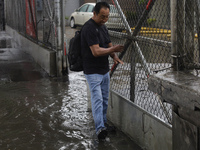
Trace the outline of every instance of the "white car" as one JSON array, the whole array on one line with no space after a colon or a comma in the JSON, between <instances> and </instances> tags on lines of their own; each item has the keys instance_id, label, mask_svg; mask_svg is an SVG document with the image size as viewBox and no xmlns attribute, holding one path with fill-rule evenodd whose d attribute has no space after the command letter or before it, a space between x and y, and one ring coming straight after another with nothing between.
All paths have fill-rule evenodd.
<instances>
[{"instance_id":1,"label":"white car","mask_svg":"<svg viewBox=\"0 0 200 150\"><path fill-rule=\"evenodd\" d=\"M93 9L96 3L86 3L84 4L73 12L70 17L70 24L71 28L76 28L76 26L81 26L93 16ZM119 14L117 9L116 9L114 5L110 5L110 13L109 18L105 25L106 25L108 29L125 29L125 27Z\"/></svg>"},{"instance_id":2,"label":"white car","mask_svg":"<svg viewBox=\"0 0 200 150\"><path fill-rule=\"evenodd\" d=\"M93 16L93 9L95 5L95 3L86 3L84 4L73 12L70 17L70 24L71 28L76 28L77 24L79 26L81 26Z\"/></svg>"}]
</instances>

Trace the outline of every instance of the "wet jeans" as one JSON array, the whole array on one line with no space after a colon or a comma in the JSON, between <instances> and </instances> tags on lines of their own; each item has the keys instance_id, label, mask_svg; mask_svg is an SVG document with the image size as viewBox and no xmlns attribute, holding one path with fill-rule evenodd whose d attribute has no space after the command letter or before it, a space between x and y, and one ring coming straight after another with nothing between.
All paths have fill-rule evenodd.
<instances>
[{"instance_id":1,"label":"wet jeans","mask_svg":"<svg viewBox=\"0 0 200 150\"><path fill-rule=\"evenodd\" d=\"M91 98L92 112L95 124L96 133L98 134L98 133L101 129L105 128L104 123L108 122L107 121L107 118L106 118L108 102L109 93L109 89L110 79L109 72L103 75L99 74L90 74L86 75L85 73L85 76L87 80L91 94Z\"/></svg>"}]
</instances>

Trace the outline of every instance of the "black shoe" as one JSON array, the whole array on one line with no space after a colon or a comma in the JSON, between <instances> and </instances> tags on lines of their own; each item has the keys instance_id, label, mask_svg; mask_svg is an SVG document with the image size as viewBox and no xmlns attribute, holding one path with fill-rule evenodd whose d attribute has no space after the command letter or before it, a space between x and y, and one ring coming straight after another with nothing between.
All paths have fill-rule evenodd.
<instances>
[{"instance_id":1,"label":"black shoe","mask_svg":"<svg viewBox=\"0 0 200 150\"><path fill-rule=\"evenodd\" d=\"M98 134L99 135L97 135L99 140L104 140L106 137L108 133L106 129L102 129Z\"/></svg>"},{"instance_id":2,"label":"black shoe","mask_svg":"<svg viewBox=\"0 0 200 150\"><path fill-rule=\"evenodd\" d=\"M115 132L116 131L116 127L114 126L110 126L110 125L106 123L104 124L105 126L107 131L110 132Z\"/></svg>"}]
</instances>

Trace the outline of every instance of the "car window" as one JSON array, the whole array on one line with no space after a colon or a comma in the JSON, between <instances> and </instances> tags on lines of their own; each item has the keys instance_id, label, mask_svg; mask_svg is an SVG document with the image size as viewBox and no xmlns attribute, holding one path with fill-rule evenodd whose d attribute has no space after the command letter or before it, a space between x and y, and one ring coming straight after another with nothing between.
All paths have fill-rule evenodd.
<instances>
[{"instance_id":1,"label":"car window","mask_svg":"<svg viewBox=\"0 0 200 150\"><path fill-rule=\"evenodd\" d=\"M88 5L85 5L83 6L79 9L79 12L86 12Z\"/></svg>"},{"instance_id":2,"label":"car window","mask_svg":"<svg viewBox=\"0 0 200 150\"><path fill-rule=\"evenodd\" d=\"M93 10L94 6L90 5L89 6L87 12L93 12Z\"/></svg>"}]
</instances>

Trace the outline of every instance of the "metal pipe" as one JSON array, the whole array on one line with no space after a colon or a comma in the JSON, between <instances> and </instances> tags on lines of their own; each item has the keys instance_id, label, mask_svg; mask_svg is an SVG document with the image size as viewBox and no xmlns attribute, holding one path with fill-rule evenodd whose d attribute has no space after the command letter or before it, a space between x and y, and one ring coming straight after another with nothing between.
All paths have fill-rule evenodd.
<instances>
[{"instance_id":1,"label":"metal pipe","mask_svg":"<svg viewBox=\"0 0 200 150\"><path fill-rule=\"evenodd\" d=\"M177 55L177 33L176 35L177 31L177 0L171 0L171 47L172 55ZM178 70L177 64L178 65L176 60L178 60L174 57L172 57L172 67L174 71Z\"/></svg>"},{"instance_id":2,"label":"metal pipe","mask_svg":"<svg viewBox=\"0 0 200 150\"><path fill-rule=\"evenodd\" d=\"M147 37L139 36L135 36L137 37L130 36L126 33L124 33L113 31L109 31L109 35L113 37L118 38L120 39L125 38L135 41L139 41L148 43L156 45L165 47L170 48L171 48L171 42L157 39Z\"/></svg>"},{"instance_id":3,"label":"metal pipe","mask_svg":"<svg viewBox=\"0 0 200 150\"><path fill-rule=\"evenodd\" d=\"M62 75L62 36L61 29L62 31L61 24L61 0L54 0L55 12L55 24L56 30L57 35L54 36L57 36L57 41L56 39L57 47L57 53L56 60L57 66L56 64L57 68L57 77L61 77Z\"/></svg>"},{"instance_id":4,"label":"metal pipe","mask_svg":"<svg viewBox=\"0 0 200 150\"><path fill-rule=\"evenodd\" d=\"M132 33L132 31L130 27L128 22L127 21L125 16L117 0L114 0L115 6L116 6L119 13L125 26L126 30L127 30L129 35L133 34Z\"/></svg>"},{"instance_id":5,"label":"metal pipe","mask_svg":"<svg viewBox=\"0 0 200 150\"><path fill-rule=\"evenodd\" d=\"M177 41L177 46L176 61L177 63L176 64L178 69L176 70L184 70L185 66L185 57L184 59L185 55L185 0L178 0L177 3L177 15L176 20L177 18L177 25L176 23L177 29L177 39L176 43Z\"/></svg>"},{"instance_id":6,"label":"metal pipe","mask_svg":"<svg viewBox=\"0 0 200 150\"><path fill-rule=\"evenodd\" d=\"M147 65L146 59L144 57L139 46L137 42L135 42L136 48L137 51L139 55L141 60L142 60L142 63L145 69L145 72L147 72L147 76L149 76L151 73L151 71Z\"/></svg>"},{"instance_id":7,"label":"metal pipe","mask_svg":"<svg viewBox=\"0 0 200 150\"><path fill-rule=\"evenodd\" d=\"M199 0L195 0L196 4L195 6L196 18L195 16L196 20L196 24L198 39L198 48L199 55L198 58L199 56L198 60L198 64L200 61L200 25L199 20L200 22L199 18L200 14L199 9L200 11L199 4Z\"/></svg>"},{"instance_id":8,"label":"metal pipe","mask_svg":"<svg viewBox=\"0 0 200 150\"><path fill-rule=\"evenodd\" d=\"M47 1L47 0L46 1L46 3L45 2L44 0L43 2L45 7L47 11L46 12L50 20L51 22L52 20L52 16L51 16L49 8L47 7L47 3L46 5Z\"/></svg>"},{"instance_id":9,"label":"metal pipe","mask_svg":"<svg viewBox=\"0 0 200 150\"><path fill-rule=\"evenodd\" d=\"M67 61L67 57L66 53L67 55L66 48L67 45L65 44L67 44L65 40L65 35L64 37L65 33L64 35L65 31L65 12L64 10L65 6L65 2L62 0L61 3L61 9L62 7L61 11L62 17L61 16L62 20L62 47L63 51L62 52L63 57L62 61L63 59L62 64L63 75L68 75Z\"/></svg>"},{"instance_id":10,"label":"metal pipe","mask_svg":"<svg viewBox=\"0 0 200 150\"><path fill-rule=\"evenodd\" d=\"M185 51L187 58L186 60L185 60L187 64L194 64L194 34L195 36L194 31L194 1L190 1L186 0L185 3L185 41L187 41L187 44L185 44ZM189 66L186 65L187 69Z\"/></svg>"},{"instance_id":11,"label":"metal pipe","mask_svg":"<svg viewBox=\"0 0 200 150\"><path fill-rule=\"evenodd\" d=\"M51 18L52 20L53 16L52 13L53 15L51 8L49 1L50 0L47 0L48 5L50 13Z\"/></svg>"}]
</instances>

